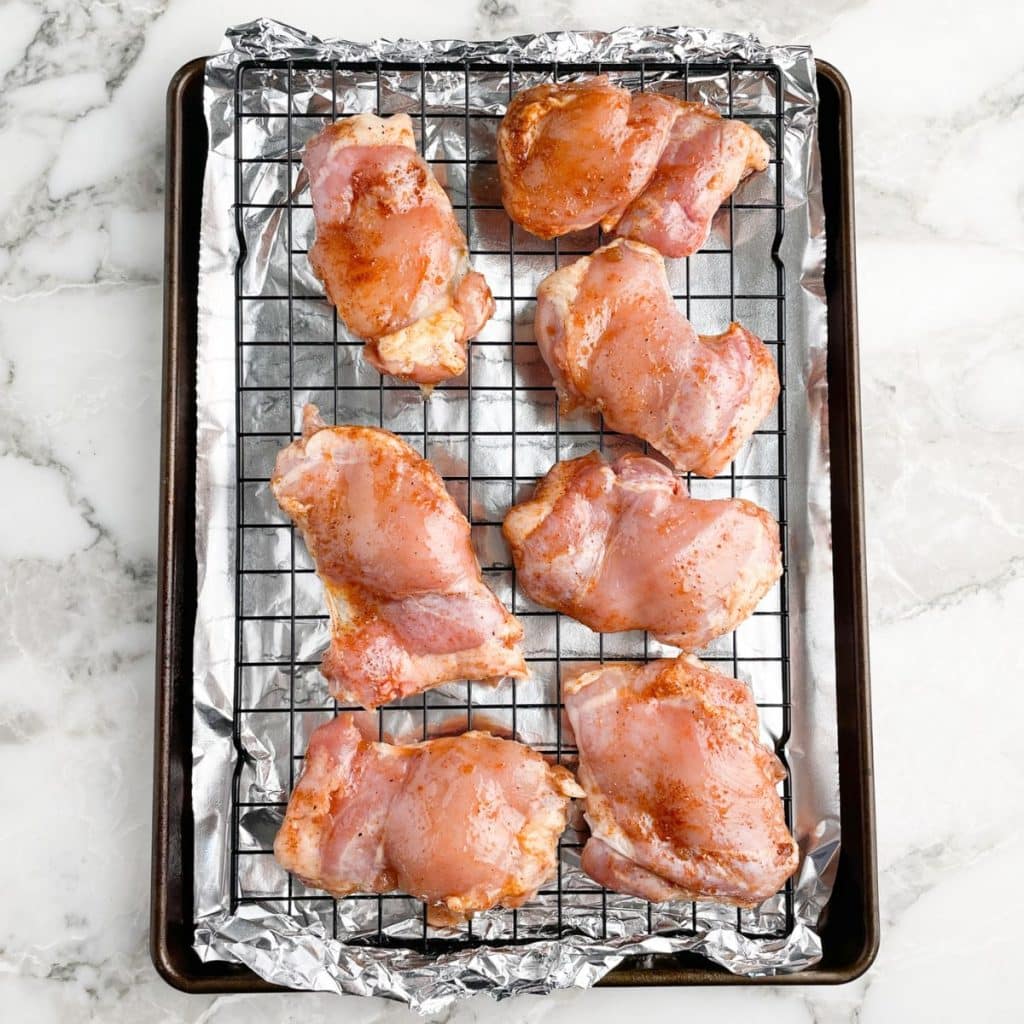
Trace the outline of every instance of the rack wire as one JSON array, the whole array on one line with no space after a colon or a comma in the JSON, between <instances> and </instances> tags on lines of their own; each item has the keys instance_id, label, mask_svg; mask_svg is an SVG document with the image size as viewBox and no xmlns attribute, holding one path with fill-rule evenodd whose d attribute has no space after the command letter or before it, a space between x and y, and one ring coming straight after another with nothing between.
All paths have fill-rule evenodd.
<instances>
[{"instance_id":1,"label":"rack wire","mask_svg":"<svg viewBox=\"0 0 1024 1024\"><path fill-rule=\"evenodd\" d=\"M236 79L235 220L241 250L235 280L237 398L236 653L233 734L238 754L229 822L232 909L252 903L321 922L333 936L376 945L439 949L476 942L520 942L569 933L586 917L608 935L610 918L649 931L659 926L694 932L704 919L729 920L744 934L781 937L794 927L792 883L758 913L697 904L669 919L645 901L606 892L577 869L586 827L576 820L561 840L557 879L537 897L538 910L492 912L454 937L429 930L424 910L402 894L357 894L339 900L303 886L274 864L271 846L312 729L344 707L331 699L317 670L328 627L314 570L294 527L278 512L267 487L274 455L297 434L301 405L312 399L332 421L380 425L395 432L431 459L469 518L485 578L523 623L533 681L510 681L496 691L466 683L415 696L377 711L380 737L413 724L424 739L440 727L491 728L522 739L559 763L574 763L560 714L562 666L576 661L641 660L674 652L645 635L597 635L565 616L529 603L515 588L515 571L499 533L505 510L526 495L554 462L595 447L613 452L637 447L589 418L561 416L530 331L538 277L603 244L599 230L544 243L510 223L498 199L493 139L502 111L492 100L539 82L604 72L635 90L653 87L716 105L723 115L752 122L770 141L773 161L753 196L746 187L718 213L712 238L699 255L669 263L675 297L700 331L720 330L725 318L750 325L775 352L783 388L774 422L763 424L751 441L757 455L710 482L686 476L694 496L746 495L769 507L779 520L784 570L780 585L755 614L749 644L736 632L700 654L749 682L782 762L790 730L785 383L785 280L780 251L785 225L783 185L783 98L780 71L772 64L543 64L254 61L239 66ZM471 345L468 371L423 402L418 388L379 375L361 362L362 341L347 333L307 265L312 233L311 205L300 175L302 145L332 120L364 111L412 115L421 152L446 188L464 225L474 266L509 286L496 289L497 316ZM737 237L762 238L756 269L736 258ZM789 778L781 792L788 826L793 827Z\"/></svg>"}]
</instances>

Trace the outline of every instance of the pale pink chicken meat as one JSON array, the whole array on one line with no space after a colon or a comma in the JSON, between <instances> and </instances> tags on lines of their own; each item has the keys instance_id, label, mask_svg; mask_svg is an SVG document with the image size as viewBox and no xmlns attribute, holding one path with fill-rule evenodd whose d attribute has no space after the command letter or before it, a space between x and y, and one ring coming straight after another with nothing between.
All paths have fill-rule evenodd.
<instances>
[{"instance_id":1,"label":"pale pink chicken meat","mask_svg":"<svg viewBox=\"0 0 1024 1024\"><path fill-rule=\"evenodd\" d=\"M317 236L308 258L347 328L366 341L365 356L377 370L428 387L464 372L467 344L494 313L494 300L483 276L470 270L467 243L446 194L416 149L411 119L403 113L384 119L366 113L333 122L307 144L302 159L309 178Z\"/></svg>"},{"instance_id":2,"label":"pale pink chicken meat","mask_svg":"<svg viewBox=\"0 0 1024 1024\"><path fill-rule=\"evenodd\" d=\"M303 437L280 452L270 484L277 501L301 530L323 585L331 619L331 642L320 667L336 698L369 708L456 679L496 680L527 675L521 647L522 627L485 585L471 542L470 527L432 466L395 435L373 427L324 426L314 405L305 407Z\"/></svg>"},{"instance_id":3,"label":"pale pink chicken meat","mask_svg":"<svg viewBox=\"0 0 1024 1024\"><path fill-rule=\"evenodd\" d=\"M541 755L522 744L477 731L405 746L374 742L362 737L353 715L341 714L311 735L301 774L273 847L277 861L308 884L334 894L403 891L425 901L431 925L451 925L494 906L516 907L531 899L556 870L559 837L566 826L570 798L583 793L567 769L548 764Z\"/></svg>"},{"instance_id":4,"label":"pale pink chicken meat","mask_svg":"<svg viewBox=\"0 0 1024 1024\"><path fill-rule=\"evenodd\" d=\"M777 786L786 773L777 756L759 739L757 709L748 687L689 656L640 664L608 664L583 671L565 683L565 704L579 753L579 780L586 793L586 816L591 833L580 860L584 871L605 887L654 901L707 899L751 908L776 893L798 867L798 848L786 825Z\"/></svg>"},{"instance_id":5,"label":"pale pink chicken meat","mask_svg":"<svg viewBox=\"0 0 1024 1024\"><path fill-rule=\"evenodd\" d=\"M609 466L597 452L555 465L538 486L532 498L511 508L502 527L511 547L520 587L533 601L568 614L594 630L606 633L645 628L660 640L686 650L699 650L746 619L782 573L778 526L766 511L744 499L699 500L690 498L683 483L664 465L640 454L625 455Z\"/></svg>"},{"instance_id":6,"label":"pale pink chicken meat","mask_svg":"<svg viewBox=\"0 0 1024 1024\"><path fill-rule=\"evenodd\" d=\"M715 212L748 174L766 169L771 154L765 140L747 123L724 119L710 107L657 92L630 93L602 75L580 82L538 85L514 95L497 133L498 163L503 205L512 219L539 237L552 238L600 224L603 230L646 242L668 256L688 256L706 242Z\"/></svg>"},{"instance_id":7,"label":"pale pink chicken meat","mask_svg":"<svg viewBox=\"0 0 1024 1024\"><path fill-rule=\"evenodd\" d=\"M518 93L511 101L497 133L497 153L503 203L511 218L542 238L552 238L602 222L612 225L653 175L677 111L671 98L650 94L631 95L627 90L612 85L606 75L562 85L542 84Z\"/></svg>"},{"instance_id":8,"label":"pale pink chicken meat","mask_svg":"<svg viewBox=\"0 0 1024 1024\"><path fill-rule=\"evenodd\" d=\"M721 335L700 336L675 305L662 258L654 249L636 242L618 240L551 274L538 287L534 331L538 347L553 376L564 412L581 407L602 413L607 427L642 438L671 460L675 468L711 477L726 467L776 403L780 388L775 360L764 342L735 322Z\"/></svg>"},{"instance_id":9,"label":"pale pink chicken meat","mask_svg":"<svg viewBox=\"0 0 1024 1024\"><path fill-rule=\"evenodd\" d=\"M715 213L747 176L767 169L770 158L769 146L757 131L742 121L723 118L705 104L677 101L680 108L655 172L644 188L627 208L615 226L616 235L646 243L667 257L686 257L698 251L708 239Z\"/></svg>"}]
</instances>

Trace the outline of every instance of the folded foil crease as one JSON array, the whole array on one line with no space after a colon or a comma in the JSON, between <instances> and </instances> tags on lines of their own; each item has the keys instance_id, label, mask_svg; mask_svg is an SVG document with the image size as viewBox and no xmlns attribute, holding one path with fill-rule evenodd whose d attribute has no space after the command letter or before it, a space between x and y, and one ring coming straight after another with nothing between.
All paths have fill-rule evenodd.
<instances>
[{"instance_id":1,"label":"folded foil crease","mask_svg":"<svg viewBox=\"0 0 1024 1024\"><path fill-rule=\"evenodd\" d=\"M809 47L763 45L754 38L691 28L624 28L611 33L557 32L493 42L382 40L365 44L319 38L263 18L227 31L223 50L206 64L205 110L210 139L203 200L200 262L196 505L199 594L194 650L193 806L195 825L195 949L203 960L244 963L268 981L290 987L390 997L425 1013L444 1009L458 999L484 991L497 998L593 985L626 957L695 951L740 976L763 976L798 971L821 959L816 925L831 892L840 843L826 378L825 232L816 137L817 99L814 62ZM238 755L232 735L235 641L236 379L234 276L240 248L235 229L235 90L238 65L253 58L352 61L607 62L725 61L770 62L779 67L784 95L786 228L780 255L786 272L787 434L789 505L791 728L783 748L792 778L794 818L802 859L794 890L794 928L784 938L757 938L737 931L735 909L698 904L695 935L672 932L695 924L690 903L653 908L651 935L636 900L609 897L606 916L592 906L574 906L562 915L573 934L515 945L466 947L434 956L410 949L350 944L377 934L377 909L373 900L341 910L337 930L351 942L334 939L310 904L297 899L292 916L280 898L229 907L233 774ZM280 775L275 739L251 719L242 727L240 741L253 766L252 790L273 801L286 799L288 780ZM276 272L268 257L285 218L268 216L249 245L243 270L258 288ZM242 840L264 850L271 844L278 819L263 809L238 808ZM786 917L780 897L744 918L745 931L770 930ZM462 103L462 93L438 72L425 72L431 104ZM520 740L544 736L551 710L521 709L517 722ZM474 936L496 940L505 936L502 911L477 917ZM406 935L421 922L421 904L409 899L407 918L390 921L387 932ZM557 899L543 895L529 905L535 923L546 913L557 936ZM419 717L393 712L388 717L389 732L399 738L419 727ZM498 85L493 98L475 97L478 109L502 110L508 94ZM314 658L325 637L319 631L304 639L297 658ZM242 164L243 181L258 188L262 164ZM563 857L563 876L580 877L577 855ZM741 231L734 241L738 256L746 243ZM443 709L445 689L435 699Z\"/></svg>"}]
</instances>

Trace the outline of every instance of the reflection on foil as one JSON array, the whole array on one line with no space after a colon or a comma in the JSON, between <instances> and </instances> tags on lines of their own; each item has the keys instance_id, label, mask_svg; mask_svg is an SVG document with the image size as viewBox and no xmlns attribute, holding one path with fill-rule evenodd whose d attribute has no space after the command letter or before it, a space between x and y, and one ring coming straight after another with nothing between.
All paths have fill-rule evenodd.
<instances>
[{"instance_id":1,"label":"reflection on foil","mask_svg":"<svg viewBox=\"0 0 1024 1024\"><path fill-rule=\"evenodd\" d=\"M428 1013L483 990L497 997L592 985L626 957L694 951L742 976L799 971L821 959L816 923L831 891L840 844L825 377L824 230L816 140L817 99L813 60L807 47L767 47L750 38L694 29L627 28L610 33L559 32L489 43L325 41L262 19L229 31L224 50L207 64L205 100L210 146L204 187L199 307L197 513L199 596L194 652L195 947L202 959L238 961L281 986L391 997ZM316 295L321 288L299 252L312 241L313 222L300 202L287 216L281 206L306 188L294 159L305 140L336 114L375 110L412 112L428 160L447 160L444 185L465 214L478 250L508 248L492 165L495 118L430 117L451 112L501 115L508 98L508 65L553 62L569 78L574 62L715 64L688 75L689 97L707 102L746 113L773 145L783 126L785 317L776 320L777 303L736 299L735 316L768 340L785 326L786 406L776 432L755 438L737 462L737 493L776 510L783 438L788 491L790 717L780 714L778 607L740 627L741 670L762 705L765 737L779 746L791 770L792 817L803 857L788 909L781 894L753 912L702 903L657 904L595 890L581 871L575 845L563 848L559 891L547 890L518 912L492 910L473 920L473 944L449 942L441 953L422 952L422 906L406 896L332 901L287 880L269 855L293 772L309 733L334 712L315 661L326 640L322 595L313 573L290 576L291 540L267 487L235 482L265 476L303 401L315 401L338 422L376 422L380 413L392 430L423 433L424 452L443 475L465 476L468 459L484 479L510 477L507 384L514 376L521 390L551 383L533 348L506 344L522 318L514 302L498 304L491 344L470 347L475 383L490 385L473 395L474 436L466 440L467 393L438 388L425 411L416 389L384 388L355 345L333 346L334 313L322 300L262 301L275 294ZM527 652L545 657L519 691L523 707L510 711L507 689L453 683L364 720L381 738L405 742L474 727L516 737L543 750L563 749L554 657L596 657L595 636L572 621L527 617ZM744 203L766 205L735 221L717 217L712 240L733 250L736 294L774 292L775 167L744 185ZM544 473L556 459L584 454L593 443L572 437L593 424L562 417L558 444L551 396L538 391L517 408L533 439L517 436L518 477ZM550 246L517 231L514 293L507 255L475 258L496 294L529 295L552 268ZM712 253L696 255L673 291L721 293L721 267ZM475 62L471 90L461 69L383 70L380 79L343 65L379 61ZM511 498L508 486L473 486L473 520L498 523ZM605 638L606 657L672 654L672 650L626 633ZM483 527L473 537L484 567L509 561L498 531ZM240 715L235 728L236 595L243 615L237 640L256 666L239 683ZM731 309L693 299L693 319L700 329L721 330ZM250 69L238 80L239 67L250 60L301 59L284 87L279 68ZM244 445L236 437L236 373L257 399L246 404ZM238 508L248 526L239 568L259 570L235 593ZM679 73L646 68L644 86L679 91ZM237 366L235 279L243 241L241 342ZM779 76L752 69L724 70L726 60L776 65ZM511 577L487 577L503 601L511 601ZM693 481L694 496L716 496L716 481ZM523 88L547 73L527 69L516 73ZM640 87L640 71L615 71L627 86ZM234 814L236 739L243 755ZM582 232L571 248L594 249L598 240ZM285 372L289 388L257 390ZM567 835L586 837L578 809ZM465 511L468 496L457 482L449 486ZM438 930L431 937L460 940L466 932ZM714 653L729 658L733 643L726 637ZM632 443L609 435L608 453ZM301 615L303 629L292 631L288 610ZM251 115L236 121L236 95ZM311 342L287 349L289 333ZM236 170L242 200L236 231ZM291 650L301 671L279 660ZM311 569L300 543L295 562ZM350 389L331 387L336 374Z\"/></svg>"}]
</instances>

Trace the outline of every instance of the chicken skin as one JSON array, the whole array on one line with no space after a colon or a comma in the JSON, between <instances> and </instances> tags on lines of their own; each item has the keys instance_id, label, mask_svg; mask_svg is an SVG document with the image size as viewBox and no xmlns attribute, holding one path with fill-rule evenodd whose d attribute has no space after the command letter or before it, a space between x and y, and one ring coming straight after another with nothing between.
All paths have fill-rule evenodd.
<instances>
[{"instance_id":1,"label":"chicken skin","mask_svg":"<svg viewBox=\"0 0 1024 1024\"><path fill-rule=\"evenodd\" d=\"M551 274L538 287L534 332L541 353L552 373L564 412L580 407L601 412L609 428L644 439L669 459L677 469L711 477L726 467L775 404L780 388L775 360L763 341L734 322L724 334L701 337L674 304L662 257L653 249L636 242L618 240Z\"/></svg>"},{"instance_id":2,"label":"chicken skin","mask_svg":"<svg viewBox=\"0 0 1024 1024\"><path fill-rule=\"evenodd\" d=\"M655 173L615 225L616 235L648 244L667 257L687 257L698 251L708 239L714 214L749 174L766 170L770 159L770 149L759 133L744 122L724 118L705 104L677 101L680 108Z\"/></svg>"},{"instance_id":3,"label":"chicken skin","mask_svg":"<svg viewBox=\"0 0 1024 1024\"><path fill-rule=\"evenodd\" d=\"M668 256L687 256L698 250L707 239L715 212L749 173L766 169L771 153L763 138L746 123L724 119L710 107L655 92L630 93L602 75L582 82L537 85L514 96L498 130L498 163L503 203L510 217L538 237L553 238L599 224L604 231L646 242Z\"/></svg>"},{"instance_id":4,"label":"chicken skin","mask_svg":"<svg viewBox=\"0 0 1024 1024\"><path fill-rule=\"evenodd\" d=\"M598 224L613 225L653 175L677 113L673 99L655 94L631 95L627 90L611 85L606 75L564 85L542 84L515 95L499 128L497 140L498 163L503 203L510 217L541 238L552 238Z\"/></svg>"},{"instance_id":5,"label":"chicken skin","mask_svg":"<svg viewBox=\"0 0 1024 1024\"><path fill-rule=\"evenodd\" d=\"M279 453L270 485L279 504L300 528L321 579L331 618L331 642L320 666L335 698L370 708L456 679L498 680L507 676L524 677L527 673L521 647L522 627L485 585L471 543L470 528L433 467L396 436L377 428L349 426L325 427L315 406L305 407L303 436Z\"/></svg>"},{"instance_id":6,"label":"chicken skin","mask_svg":"<svg viewBox=\"0 0 1024 1024\"><path fill-rule=\"evenodd\" d=\"M586 817L592 831L582 855L582 867L593 879L608 888L654 901L707 899L752 908L777 892L798 866L798 848L786 826L777 786L786 773L777 756L759 740L757 709L748 687L689 656L640 664L606 664L567 681L565 704L579 752L579 780L586 792Z\"/></svg>"},{"instance_id":7,"label":"chicken skin","mask_svg":"<svg viewBox=\"0 0 1024 1024\"><path fill-rule=\"evenodd\" d=\"M429 922L434 926L453 925L493 906L516 907L531 899L556 870L559 837L566 826L570 799L584 794L564 767L549 765L540 754L521 744L477 731L410 745L392 745L363 739L352 715L342 714L312 733L301 776L289 801L286 817L273 846L277 861L308 884L336 895L402 890L426 902Z\"/></svg>"},{"instance_id":8,"label":"chicken skin","mask_svg":"<svg viewBox=\"0 0 1024 1024\"><path fill-rule=\"evenodd\" d=\"M510 509L502 527L511 547L519 585L533 601L568 614L594 630L607 633L644 628L658 639L686 650L699 650L746 619L782 574L778 526L766 511L744 499L698 500L689 497L683 484L665 465L638 454L626 454L609 466L597 452L555 465L538 486L533 498Z\"/></svg>"},{"instance_id":9,"label":"chicken skin","mask_svg":"<svg viewBox=\"0 0 1024 1024\"><path fill-rule=\"evenodd\" d=\"M416 149L411 119L403 113L384 119L366 113L332 123L306 145L303 162L309 177L317 235L308 258L347 328L366 341L365 357L379 371L428 387L465 371L467 343L494 314L494 302L484 277L470 271L467 244L446 194Z\"/></svg>"}]
</instances>

